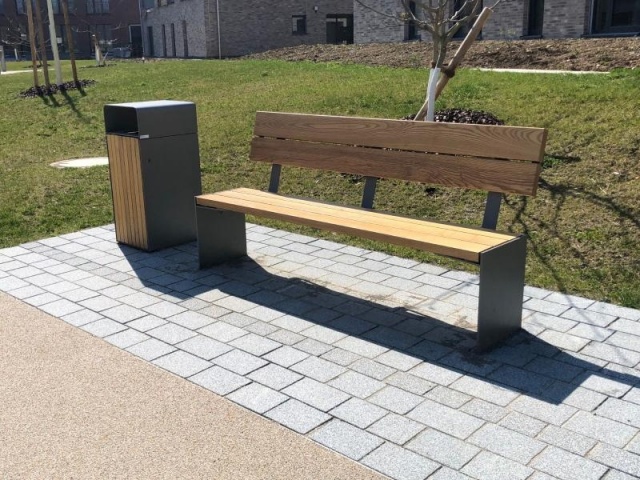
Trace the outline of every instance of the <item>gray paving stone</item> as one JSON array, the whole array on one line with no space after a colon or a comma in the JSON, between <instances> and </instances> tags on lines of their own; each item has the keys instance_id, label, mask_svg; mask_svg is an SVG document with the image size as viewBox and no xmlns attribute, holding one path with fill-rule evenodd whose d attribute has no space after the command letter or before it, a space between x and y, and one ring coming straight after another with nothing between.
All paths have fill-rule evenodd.
<instances>
[{"instance_id":1,"label":"gray paving stone","mask_svg":"<svg viewBox=\"0 0 640 480\"><path fill-rule=\"evenodd\" d=\"M80 305L86 308L97 312L101 312L121 305L121 303L115 300L102 296L92 298L79 302Z\"/></svg>"},{"instance_id":2,"label":"gray paving stone","mask_svg":"<svg viewBox=\"0 0 640 480\"><path fill-rule=\"evenodd\" d=\"M569 295L558 292L554 292L549 295L545 297L545 301L548 301L570 306L580 309L584 309L587 308L594 303L594 301L586 298Z\"/></svg>"},{"instance_id":3,"label":"gray paving stone","mask_svg":"<svg viewBox=\"0 0 640 480\"><path fill-rule=\"evenodd\" d=\"M257 356L262 356L282 346L282 344L253 333L249 333L249 334L232 341L230 345L250 353Z\"/></svg>"},{"instance_id":4,"label":"gray paving stone","mask_svg":"<svg viewBox=\"0 0 640 480\"><path fill-rule=\"evenodd\" d=\"M640 434L638 434L626 447L627 450L638 455L640 455Z\"/></svg>"},{"instance_id":5,"label":"gray paving stone","mask_svg":"<svg viewBox=\"0 0 640 480\"><path fill-rule=\"evenodd\" d=\"M311 438L320 443L346 456L355 460L359 460L379 446L384 442L381 439L339 420L334 419L311 434Z\"/></svg>"},{"instance_id":6,"label":"gray paving stone","mask_svg":"<svg viewBox=\"0 0 640 480\"><path fill-rule=\"evenodd\" d=\"M305 336L327 344L332 344L346 337L347 335L334 329L325 327L321 325L315 325L311 327L299 332Z\"/></svg>"},{"instance_id":7,"label":"gray paving stone","mask_svg":"<svg viewBox=\"0 0 640 480\"><path fill-rule=\"evenodd\" d=\"M252 382L244 377L236 374L218 366L213 366L194 375L188 379L206 389L220 395L226 395Z\"/></svg>"},{"instance_id":8,"label":"gray paving stone","mask_svg":"<svg viewBox=\"0 0 640 480\"><path fill-rule=\"evenodd\" d=\"M617 317L593 311L572 308L562 314L562 317L577 321L582 323L599 327L606 327L610 325L615 321Z\"/></svg>"},{"instance_id":9,"label":"gray paving stone","mask_svg":"<svg viewBox=\"0 0 640 480\"><path fill-rule=\"evenodd\" d=\"M174 345L196 335L196 333L190 330L175 324L168 323L168 324L163 325L147 331L146 333L153 337L163 341L164 342Z\"/></svg>"},{"instance_id":10,"label":"gray paving stone","mask_svg":"<svg viewBox=\"0 0 640 480\"><path fill-rule=\"evenodd\" d=\"M61 317L61 319L70 324L79 327L103 318L101 314L85 309L80 310L65 316Z\"/></svg>"},{"instance_id":11,"label":"gray paving stone","mask_svg":"<svg viewBox=\"0 0 640 480\"><path fill-rule=\"evenodd\" d=\"M296 348L314 356L320 356L330 351L332 348L331 346L313 339L306 338L294 345Z\"/></svg>"},{"instance_id":12,"label":"gray paving stone","mask_svg":"<svg viewBox=\"0 0 640 480\"><path fill-rule=\"evenodd\" d=\"M381 364L373 360L367 358L363 358L350 365L351 369L358 372L378 380L383 380L397 371L390 367Z\"/></svg>"},{"instance_id":13,"label":"gray paving stone","mask_svg":"<svg viewBox=\"0 0 640 480\"><path fill-rule=\"evenodd\" d=\"M640 429L640 405L623 400L613 398L609 398L596 410L596 414Z\"/></svg>"},{"instance_id":14,"label":"gray paving stone","mask_svg":"<svg viewBox=\"0 0 640 480\"><path fill-rule=\"evenodd\" d=\"M511 412L503 418L499 423L500 426L533 438L548 424L518 412Z\"/></svg>"},{"instance_id":15,"label":"gray paving stone","mask_svg":"<svg viewBox=\"0 0 640 480\"><path fill-rule=\"evenodd\" d=\"M330 351L322 355L322 358L329 361L342 366L348 366L361 358L360 356L351 352L339 348L335 348Z\"/></svg>"},{"instance_id":16,"label":"gray paving stone","mask_svg":"<svg viewBox=\"0 0 640 480\"><path fill-rule=\"evenodd\" d=\"M109 287L101 290L101 294L114 299L118 299L122 297L133 295L137 293L137 291L131 288L121 285L114 285L116 286Z\"/></svg>"},{"instance_id":17,"label":"gray paving stone","mask_svg":"<svg viewBox=\"0 0 640 480\"><path fill-rule=\"evenodd\" d=\"M127 329L127 327L119 323L109 319L101 319L94 322L86 324L80 327L84 330L98 337L102 338L119 332Z\"/></svg>"},{"instance_id":18,"label":"gray paving stone","mask_svg":"<svg viewBox=\"0 0 640 480\"><path fill-rule=\"evenodd\" d=\"M572 406L585 411L591 411L598 407L607 397L604 395L588 389L580 387L576 388L572 385L565 384L564 382L556 382L545 394L556 398L561 399L562 403Z\"/></svg>"},{"instance_id":19,"label":"gray paving stone","mask_svg":"<svg viewBox=\"0 0 640 480\"><path fill-rule=\"evenodd\" d=\"M413 375L434 383L447 386L451 384L462 377L461 373L456 372L451 369L442 367L431 363L422 363L409 371L409 373Z\"/></svg>"},{"instance_id":20,"label":"gray paving stone","mask_svg":"<svg viewBox=\"0 0 640 480\"><path fill-rule=\"evenodd\" d=\"M78 288L58 294L62 297L68 300L76 303L84 300L98 296L98 293L93 291L86 288Z\"/></svg>"},{"instance_id":21,"label":"gray paving stone","mask_svg":"<svg viewBox=\"0 0 640 480\"><path fill-rule=\"evenodd\" d=\"M546 444L506 428L491 424L486 424L475 432L468 440L479 447L515 461L522 464L527 464L539 453L545 448Z\"/></svg>"},{"instance_id":22,"label":"gray paving stone","mask_svg":"<svg viewBox=\"0 0 640 480\"><path fill-rule=\"evenodd\" d=\"M601 302L596 302L587 308L588 310L596 312L624 318L631 320L640 320L640 310L633 309L605 303Z\"/></svg>"},{"instance_id":23,"label":"gray paving stone","mask_svg":"<svg viewBox=\"0 0 640 480\"><path fill-rule=\"evenodd\" d=\"M399 480L423 480L437 470L439 466L435 463L416 454L396 446L388 443L385 443L362 459L362 463L392 478Z\"/></svg>"},{"instance_id":24,"label":"gray paving stone","mask_svg":"<svg viewBox=\"0 0 640 480\"><path fill-rule=\"evenodd\" d=\"M567 332L578 324L576 321L560 317L556 315L546 314L534 311L533 313L524 319L523 323L526 325L531 325L553 330L560 332Z\"/></svg>"},{"instance_id":25,"label":"gray paving stone","mask_svg":"<svg viewBox=\"0 0 640 480\"><path fill-rule=\"evenodd\" d=\"M118 306L99 312L106 317L110 318L120 323L126 323L137 319L142 317L146 315L145 312L130 306L126 305L118 305Z\"/></svg>"},{"instance_id":26,"label":"gray paving stone","mask_svg":"<svg viewBox=\"0 0 640 480\"><path fill-rule=\"evenodd\" d=\"M479 454L466 465L462 468L461 472L477 479L506 480L523 480L529 477L534 471L530 468L522 465L500 456L485 451Z\"/></svg>"},{"instance_id":27,"label":"gray paving stone","mask_svg":"<svg viewBox=\"0 0 640 480\"><path fill-rule=\"evenodd\" d=\"M367 399L371 402L395 413L401 414L405 414L413 409L422 402L423 398L422 397L405 391L393 386L387 386Z\"/></svg>"},{"instance_id":28,"label":"gray paving stone","mask_svg":"<svg viewBox=\"0 0 640 480\"><path fill-rule=\"evenodd\" d=\"M599 464L577 455L565 451L552 446L545 449L540 455L531 462L531 466L537 469L554 476L562 480L598 480L606 473L607 468Z\"/></svg>"},{"instance_id":29,"label":"gray paving stone","mask_svg":"<svg viewBox=\"0 0 640 480\"><path fill-rule=\"evenodd\" d=\"M197 312L189 311L182 312L167 319L171 322L177 324L189 329L194 330L199 329L208 325L214 322L214 319L206 315Z\"/></svg>"},{"instance_id":30,"label":"gray paving stone","mask_svg":"<svg viewBox=\"0 0 640 480\"><path fill-rule=\"evenodd\" d=\"M563 313L569 309L569 306L556 303L541 299L531 298L523 304L524 308L538 312L556 316L559 316Z\"/></svg>"},{"instance_id":31,"label":"gray paving stone","mask_svg":"<svg viewBox=\"0 0 640 480\"><path fill-rule=\"evenodd\" d=\"M218 318L219 320L236 327L243 328L256 322L256 319L236 312L232 312Z\"/></svg>"},{"instance_id":32,"label":"gray paving stone","mask_svg":"<svg viewBox=\"0 0 640 480\"><path fill-rule=\"evenodd\" d=\"M78 288L78 285L74 283L66 281L61 281L45 286L44 289L45 290L58 295L62 293L70 291Z\"/></svg>"},{"instance_id":33,"label":"gray paving stone","mask_svg":"<svg viewBox=\"0 0 640 480\"><path fill-rule=\"evenodd\" d=\"M460 410L473 416L490 422L497 423L507 415L507 410L504 408L477 398L474 399L462 406Z\"/></svg>"},{"instance_id":34,"label":"gray paving stone","mask_svg":"<svg viewBox=\"0 0 640 480\"><path fill-rule=\"evenodd\" d=\"M421 363L421 360L415 357L396 350L390 350L377 357L375 360L385 365L401 371L407 371Z\"/></svg>"},{"instance_id":35,"label":"gray paving stone","mask_svg":"<svg viewBox=\"0 0 640 480\"><path fill-rule=\"evenodd\" d=\"M168 318L178 314L184 312L186 309L175 304L167 301L161 301L154 304L143 308L144 311L152 315L156 316L160 318Z\"/></svg>"},{"instance_id":36,"label":"gray paving stone","mask_svg":"<svg viewBox=\"0 0 640 480\"><path fill-rule=\"evenodd\" d=\"M248 316L262 321L269 322L286 314L278 310L270 308L269 307L260 305L244 312L244 314Z\"/></svg>"},{"instance_id":37,"label":"gray paving stone","mask_svg":"<svg viewBox=\"0 0 640 480\"><path fill-rule=\"evenodd\" d=\"M451 469L447 467L442 467L433 475L428 480L470 480L472 478L459 472Z\"/></svg>"},{"instance_id":38,"label":"gray paving stone","mask_svg":"<svg viewBox=\"0 0 640 480\"><path fill-rule=\"evenodd\" d=\"M180 349L192 354L196 355L206 360L210 360L232 350L232 347L202 335L197 335L181 342L175 345Z\"/></svg>"},{"instance_id":39,"label":"gray paving stone","mask_svg":"<svg viewBox=\"0 0 640 480\"><path fill-rule=\"evenodd\" d=\"M592 438L622 448L634 437L638 430L629 426L606 418L589 413L580 411L562 426L562 427Z\"/></svg>"},{"instance_id":40,"label":"gray paving stone","mask_svg":"<svg viewBox=\"0 0 640 480\"><path fill-rule=\"evenodd\" d=\"M264 356L263 358L284 367L289 367L303 360L310 355L290 346L286 346L286 345Z\"/></svg>"},{"instance_id":41,"label":"gray paving stone","mask_svg":"<svg viewBox=\"0 0 640 480\"><path fill-rule=\"evenodd\" d=\"M143 317L128 323L127 322L127 326L135 329L139 331L144 332L168 323L166 320L151 315L147 315Z\"/></svg>"},{"instance_id":42,"label":"gray paving stone","mask_svg":"<svg viewBox=\"0 0 640 480\"><path fill-rule=\"evenodd\" d=\"M603 480L637 480L638 476L632 476L616 470L611 469L603 478Z\"/></svg>"},{"instance_id":43,"label":"gray paving stone","mask_svg":"<svg viewBox=\"0 0 640 480\"><path fill-rule=\"evenodd\" d=\"M328 384L358 398L366 398L385 387L385 384L359 373L351 371L347 371Z\"/></svg>"},{"instance_id":44,"label":"gray paving stone","mask_svg":"<svg viewBox=\"0 0 640 480\"><path fill-rule=\"evenodd\" d=\"M210 367L212 364L200 358L183 351L178 350L169 354L156 359L153 363L175 374L185 378L189 377Z\"/></svg>"},{"instance_id":45,"label":"gray paving stone","mask_svg":"<svg viewBox=\"0 0 640 480\"><path fill-rule=\"evenodd\" d=\"M220 321L206 326L198 330L198 332L214 339L225 343L230 342L249 333L248 331Z\"/></svg>"},{"instance_id":46,"label":"gray paving stone","mask_svg":"<svg viewBox=\"0 0 640 480\"><path fill-rule=\"evenodd\" d=\"M82 309L80 305L65 299L61 299L40 306L39 308L45 312L55 317L59 318L69 314L73 313Z\"/></svg>"},{"instance_id":47,"label":"gray paving stone","mask_svg":"<svg viewBox=\"0 0 640 480\"><path fill-rule=\"evenodd\" d=\"M537 357L528 364L526 365L525 369L552 378L569 382L580 374L584 372L584 369L562 362L544 357Z\"/></svg>"},{"instance_id":48,"label":"gray paving stone","mask_svg":"<svg viewBox=\"0 0 640 480\"><path fill-rule=\"evenodd\" d=\"M465 439L482 426L484 422L477 418L430 400L426 400L409 413L408 417L440 431L445 432L460 439Z\"/></svg>"},{"instance_id":49,"label":"gray paving stone","mask_svg":"<svg viewBox=\"0 0 640 480\"><path fill-rule=\"evenodd\" d=\"M590 340L565 333L557 332L551 330L547 330L538 335L541 340L561 349L578 352L590 342Z\"/></svg>"},{"instance_id":50,"label":"gray paving stone","mask_svg":"<svg viewBox=\"0 0 640 480\"><path fill-rule=\"evenodd\" d=\"M426 428L424 425L397 414L390 413L370 426L367 431L394 443L402 446Z\"/></svg>"},{"instance_id":51,"label":"gray paving stone","mask_svg":"<svg viewBox=\"0 0 640 480\"><path fill-rule=\"evenodd\" d=\"M585 374L577 378L574 382L585 388L599 392L608 396L617 397L621 397L627 393L631 388L631 386L623 382L616 379L598 375L592 372L585 372Z\"/></svg>"},{"instance_id":52,"label":"gray paving stone","mask_svg":"<svg viewBox=\"0 0 640 480\"><path fill-rule=\"evenodd\" d=\"M593 325L581 323L577 325L568 331L569 334L596 341L600 342L605 340L611 336L614 332L614 330Z\"/></svg>"},{"instance_id":53,"label":"gray paving stone","mask_svg":"<svg viewBox=\"0 0 640 480\"><path fill-rule=\"evenodd\" d=\"M362 319L360 318L348 315L343 315L329 323L329 326L339 331L358 336L363 334L366 332L371 330L376 327L376 324Z\"/></svg>"},{"instance_id":54,"label":"gray paving stone","mask_svg":"<svg viewBox=\"0 0 640 480\"><path fill-rule=\"evenodd\" d=\"M231 371L240 375L245 375L266 365L268 362L260 358L240 350L235 349L213 359L214 363Z\"/></svg>"},{"instance_id":55,"label":"gray paving stone","mask_svg":"<svg viewBox=\"0 0 640 480\"><path fill-rule=\"evenodd\" d=\"M281 390L301 379L302 376L287 369L271 363L255 371L248 375L249 378L275 390Z\"/></svg>"},{"instance_id":56,"label":"gray paving stone","mask_svg":"<svg viewBox=\"0 0 640 480\"><path fill-rule=\"evenodd\" d=\"M599 343L591 343L584 348L581 353L621 365L629 367L635 367L640 361L640 353L638 352L628 350L615 346Z\"/></svg>"},{"instance_id":57,"label":"gray paving stone","mask_svg":"<svg viewBox=\"0 0 640 480\"><path fill-rule=\"evenodd\" d=\"M256 383L252 383L235 391L227 396L228 399L257 413L262 414L286 401L289 397L267 387Z\"/></svg>"},{"instance_id":58,"label":"gray paving stone","mask_svg":"<svg viewBox=\"0 0 640 480\"><path fill-rule=\"evenodd\" d=\"M329 412L332 415L360 428L365 429L378 420L388 414L388 411L361 399L357 398L351 398Z\"/></svg>"},{"instance_id":59,"label":"gray paving stone","mask_svg":"<svg viewBox=\"0 0 640 480\"><path fill-rule=\"evenodd\" d=\"M288 387L282 391L288 395L323 411L329 411L350 398L348 395L332 387L308 378L304 378Z\"/></svg>"},{"instance_id":60,"label":"gray paving stone","mask_svg":"<svg viewBox=\"0 0 640 480\"><path fill-rule=\"evenodd\" d=\"M640 335L640 321L634 321L626 319L619 319L609 325L609 328L612 330L623 332L634 335Z\"/></svg>"},{"instance_id":61,"label":"gray paving stone","mask_svg":"<svg viewBox=\"0 0 640 480\"><path fill-rule=\"evenodd\" d=\"M547 389L554 383L554 379L548 376L537 374L520 368L509 366L503 366L494 371L489 377L490 379L500 383L520 390L526 393L534 394L538 394L543 392Z\"/></svg>"},{"instance_id":62,"label":"gray paving stone","mask_svg":"<svg viewBox=\"0 0 640 480\"><path fill-rule=\"evenodd\" d=\"M11 291L11 295L16 298L23 300L31 297L45 293L45 291L37 286L28 285L21 288L16 289ZM1 291L1 286L0 289Z\"/></svg>"},{"instance_id":63,"label":"gray paving stone","mask_svg":"<svg viewBox=\"0 0 640 480\"><path fill-rule=\"evenodd\" d=\"M549 425L538 434L537 438L542 441L576 454L584 456L598 443L593 439L567 429L564 429L553 425Z\"/></svg>"},{"instance_id":64,"label":"gray paving stone","mask_svg":"<svg viewBox=\"0 0 640 480\"><path fill-rule=\"evenodd\" d=\"M418 395L422 395L436 386L434 384L405 372L398 372L385 379L385 383L389 384Z\"/></svg>"},{"instance_id":65,"label":"gray paving stone","mask_svg":"<svg viewBox=\"0 0 640 480\"><path fill-rule=\"evenodd\" d=\"M134 345L126 349L129 352L148 361L150 361L176 350L174 347L151 337L150 339Z\"/></svg>"},{"instance_id":66,"label":"gray paving stone","mask_svg":"<svg viewBox=\"0 0 640 480\"><path fill-rule=\"evenodd\" d=\"M54 302L61 299L60 297L51 293L47 292L42 294L37 295L24 299L25 303L35 306L39 307L39 306Z\"/></svg>"},{"instance_id":67,"label":"gray paving stone","mask_svg":"<svg viewBox=\"0 0 640 480\"><path fill-rule=\"evenodd\" d=\"M637 352L640 352L640 336L632 334L617 331L611 337L606 340L607 344L613 345Z\"/></svg>"},{"instance_id":68,"label":"gray paving stone","mask_svg":"<svg viewBox=\"0 0 640 480\"><path fill-rule=\"evenodd\" d=\"M129 329L123 331L107 337L105 337L105 340L114 345L120 348L124 349L148 339L150 337L145 334L135 330L129 328Z\"/></svg>"},{"instance_id":69,"label":"gray paving stone","mask_svg":"<svg viewBox=\"0 0 640 480\"><path fill-rule=\"evenodd\" d=\"M429 390L425 397L438 402L455 408L459 408L471 399L472 397L458 391L439 385L434 388Z\"/></svg>"},{"instance_id":70,"label":"gray paving stone","mask_svg":"<svg viewBox=\"0 0 640 480\"><path fill-rule=\"evenodd\" d=\"M287 315L278 318L270 323L279 327L293 332L298 333L315 325L314 323L304 320L294 316Z\"/></svg>"},{"instance_id":71,"label":"gray paving stone","mask_svg":"<svg viewBox=\"0 0 640 480\"><path fill-rule=\"evenodd\" d=\"M439 463L457 470L461 468L480 452L480 449L468 443L436 430L430 429L419 435L413 440L406 445L407 449L414 451Z\"/></svg>"},{"instance_id":72,"label":"gray paving stone","mask_svg":"<svg viewBox=\"0 0 640 480\"><path fill-rule=\"evenodd\" d=\"M510 408L514 410L529 416L543 421L549 423L560 426L576 413L576 408L565 405L557 405L535 398L524 395L517 397L510 405Z\"/></svg>"},{"instance_id":73,"label":"gray paving stone","mask_svg":"<svg viewBox=\"0 0 640 480\"><path fill-rule=\"evenodd\" d=\"M346 368L343 367L317 357L311 356L296 364L291 367L292 370L305 376L324 383L328 382L333 379L346 372Z\"/></svg>"},{"instance_id":74,"label":"gray paving stone","mask_svg":"<svg viewBox=\"0 0 640 480\"><path fill-rule=\"evenodd\" d=\"M276 407L265 414L267 417L301 434L305 434L316 428L329 420L331 417L325 413L310 406L296 400L291 399Z\"/></svg>"},{"instance_id":75,"label":"gray paving stone","mask_svg":"<svg viewBox=\"0 0 640 480\"><path fill-rule=\"evenodd\" d=\"M25 279L29 277L44 273L41 269L36 268L32 266L27 266L17 269L11 270L11 275L17 278L21 279Z\"/></svg>"}]
</instances>

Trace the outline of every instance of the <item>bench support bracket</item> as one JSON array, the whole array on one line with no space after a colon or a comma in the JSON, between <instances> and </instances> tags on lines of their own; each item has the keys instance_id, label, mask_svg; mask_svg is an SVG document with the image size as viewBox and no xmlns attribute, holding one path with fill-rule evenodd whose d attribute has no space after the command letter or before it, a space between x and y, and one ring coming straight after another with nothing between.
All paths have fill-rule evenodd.
<instances>
[{"instance_id":1,"label":"bench support bracket","mask_svg":"<svg viewBox=\"0 0 640 480\"><path fill-rule=\"evenodd\" d=\"M485 351L490 349L508 336L521 328L523 303L524 283L526 256L526 237L521 236L511 241L480 254L480 286L478 316L478 332L476 350Z\"/></svg>"},{"instance_id":2,"label":"bench support bracket","mask_svg":"<svg viewBox=\"0 0 640 480\"><path fill-rule=\"evenodd\" d=\"M495 230L497 226L500 210L502 198L502 194L498 192L488 192L483 220L482 227L488 229Z\"/></svg>"},{"instance_id":3,"label":"bench support bracket","mask_svg":"<svg viewBox=\"0 0 640 480\"><path fill-rule=\"evenodd\" d=\"M245 214L196 205L196 214L199 258L200 268L204 268L225 262L230 259L247 256Z\"/></svg>"},{"instance_id":4,"label":"bench support bracket","mask_svg":"<svg viewBox=\"0 0 640 480\"><path fill-rule=\"evenodd\" d=\"M371 177L367 176L369 177L365 177L365 183L361 205L362 208L372 209L373 207L376 190L378 177Z\"/></svg>"}]
</instances>

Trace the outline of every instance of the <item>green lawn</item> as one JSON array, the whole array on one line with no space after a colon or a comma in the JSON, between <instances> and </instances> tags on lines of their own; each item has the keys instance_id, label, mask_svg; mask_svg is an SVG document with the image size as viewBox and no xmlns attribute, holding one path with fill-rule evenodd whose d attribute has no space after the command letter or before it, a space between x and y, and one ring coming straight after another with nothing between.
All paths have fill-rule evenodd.
<instances>
[{"instance_id":1,"label":"green lawn","mask_svg":"<svg viewBox=\"0 0 640 480\"><path fill-rule=\"evenodd\" d=\"M146 63L118 63L106 68L91 68L92 62L81 63L80 77L99 82L84 91L42 99L20 99L17 94L30 86L30 73L1 76L0 85L0 248L112 222L108 169L102 167L85 170L55 170L48 163L74 157L106 155L102 110L105 103L162 99L190 100L197 104L204 191L243 186L266 188L267 168L246 160L255 110L269 110L398 118L417 111L423 96L426 71L332 64L246 61L166 61ZM508 197L498 229L525 233L530 237L527 278L529 284L640 308L640 114L640 71L619 71L607 76L569 76L495 73L461 70L450 83L437 107L456 107L490 111L510 125L548 127L547 155L537 198ZM376 205L381 209L478 225L481 221L483 194L388 181L380 184ZM284 171L282 190L286 192L357 204L362 186L343 176L316 172ZM415 251L322 233L313 233L401 255L463 268L469 267ZM65 81L70 79L68 64L65 68Z\"/></svg>"}]
</instances>

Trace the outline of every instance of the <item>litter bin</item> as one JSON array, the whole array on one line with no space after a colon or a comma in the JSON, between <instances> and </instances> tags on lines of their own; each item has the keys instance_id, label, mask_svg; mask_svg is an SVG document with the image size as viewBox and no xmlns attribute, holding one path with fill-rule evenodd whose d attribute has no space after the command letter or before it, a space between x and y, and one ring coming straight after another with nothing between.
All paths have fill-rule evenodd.
<instances>
[{"instance_id":1,"label":"litter bin","mask_svg":"<svg viewBox=\"0 0 640 480\"><path fill-rule=\"evenodd\" d=\"M201 194L201 183L196 111L195 103L176 101L151 101L105 105L104 113L116 234L117 241L147 251L151 251L193 241L196 237L194 196Z\"/></svg>"}]
</instances>

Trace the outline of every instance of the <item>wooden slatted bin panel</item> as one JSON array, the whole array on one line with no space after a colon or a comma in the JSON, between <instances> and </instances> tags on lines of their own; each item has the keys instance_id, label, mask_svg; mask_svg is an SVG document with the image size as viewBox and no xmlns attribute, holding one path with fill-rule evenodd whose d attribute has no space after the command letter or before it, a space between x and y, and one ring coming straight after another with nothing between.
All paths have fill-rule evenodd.
<instances>
[{"instance_id":1,"label":"wooden slatted bin panel","mask_svg":"<svg viewBox=\"0 0 640 480\"><path fill-rule=\"evenodd\" d=\"M113 200L116 237L118 242L146 250L148 246L148 238L146 221L141 168L139 138L108 134L107 139L111 184Z\"/></svg>"}]
</instances>

